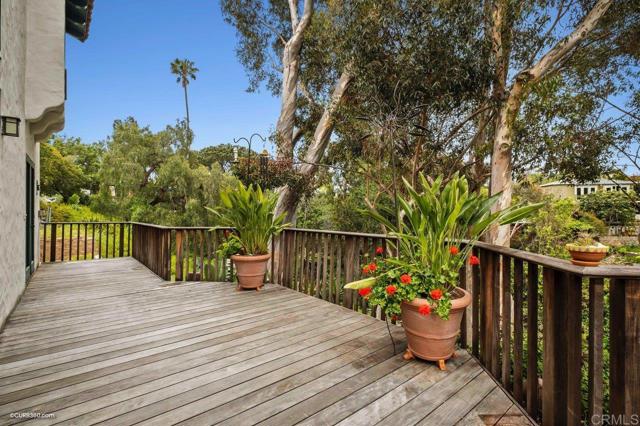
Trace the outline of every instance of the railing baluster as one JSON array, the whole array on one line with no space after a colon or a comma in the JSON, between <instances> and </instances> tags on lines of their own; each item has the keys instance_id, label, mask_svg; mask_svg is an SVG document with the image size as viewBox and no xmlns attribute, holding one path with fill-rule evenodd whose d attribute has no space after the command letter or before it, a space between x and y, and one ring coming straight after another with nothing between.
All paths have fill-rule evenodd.
<instances>
[{"instance_id":1,"label":"railing baluster","mask_svg":"<svg viewBox=\"0 0 640 426\"><path fill-rule=\"evenodd\" d=\"M481 278L481 268L478 266L471 266L472 290L472 353L476 358L480 358L480 331L481 327L480 322L480 306L481 294L480 290ZM479 256L479 251L475 248L472 249L472 254L477 257Z\"/></svg>"},{"instance_id":2,"label":"railing baluster","mask_svg":"<svg viewBox=\"0 0 640 426\"><path fill-rule=\"evenodd\" d=\"M545 267L543 271L544 288L543 293L544 306L543 333L544 333L542 407L542 418L545 425L564 424L579 424L581 419L580 392L581 348L581 278L572 274L558 271Z\"/></svg>"},{"instance_id":3,"label":"railing baluster","mask_svg":"<svg viewBox=\"0 0 640 426\"><path fill-rule=\"evenodd\" d=\"M119 257L123 257L124 255L125 240L125 236L124 229L125 231L124 225L125 224L121 223L119 225Z\"/></svg>"},{"instance_id":4,"label":"railing baluster","mask_svg":"<svg viewBox=\"0 0 640 426\"><path fill-rule=\"evenodd\" d=\"M73 242L72 237L73 239L73 223L70 223L69 230L69 253L68 260L70 261L72 260Z\"/></svg>"},{"instance_id":5,"label":"railing baluster","mask_svg":"<svg viewBox=\"0 0 640 426\"><path fill-rule=\"evenodd\" d=\"M80 260L80 223L78 223L77 226L77 231L76 250L76 260Z\"/></svg>"},{"instance_id":6,"label":"railing baluster","mask_svg":"<svg viewBox=\"0 0 640 426\"><path fill-rule=\"evenodd\" d=\"M591 278L589 284L589 353L588 368L589 390L588 409L589 407L589 417L591 424L595 424L601 417L603 413L603 391L604 387L603 372L603 345L604 323L604 280L600 278Z\"/></svg>"},{"instance_id":7,"label":"railing baluster","mask_svg":"<svg viewBox=\"0 0 640 426\"><path fill-rule=\"evenodd\" d=\"M635 278L631 279L612 279L610 285L610 406L612 415L621 416L629 422L640 413L640 352L640 279Z\"/></svg>"},{"instance_id":8,"label":"railing baluster","mask_svg":"<svg viewBox=\"0 0 640 426\"><path fill-rule=\"evenodd\" d=\"M51 238L50 247L50 253L49 257L51 263L56 261L57 237L57 224L52 222L51 227L51 235L50 240Z\"/></svg>"},{"instance_id":9,"label":"railing baluster","mask_svg":"<svg viewBox=\"0 0 640 426\"><path fill-rule=\"evenodd\" d=\"M539 410L538 397L538 369L537 365L538 351L538 276L539 272L536 264L528 263L527 280L527 378L526 388L527 406L527 410L530 415L537 419Z\"/></svg>"},{"instance_id":10,"label":"railing baluster","mask_svg":"<svg viewBox=\"0 0 640 426\"><path fill-rule=\"evenodd\" d=\"M44 223L43 224L43 235L42 254L42 263L46 263L47 237L47 228L48 224L46 222Z\"/></svg>"},{"instance_id":11,"label":"railing baluster","mask_svg":"<svg viewBox=\"0 0 640 426\"><path fill-rule=\"evenodd\" d=\"M65 231L65 225L64 222L61 226L61 247L60 254L61 252L60 259L62 261L64 261L65 257L64 258L64 253Z\"/></svg>"},{"instance_id":12,"label":"railing baluster","mask_svg":"<svg viewBox=\"0 0 640 426\"><path fill-rule=\"evenodd\" d=\"M468 345L468 317L467 313L468 309L465 309L462 317L461 324L460 337L459 341L460 347L466 349ZM459 274L459 281L458 286L464 290L468 290L467 279L467 268L466 264L461 267Z\"/></svg>"},{"instance_id":13,"label":"railing baluster","mask_svg":"<svg viewBox=\"0 0 640 426\"><path fill-rule=\"evenodd\" d=\"M501 264L502 270L502 279L502 319L501 323L502 327L502 377L502 384L507 390L511 389L511 306L511 258L503 255Z\"/></svg>"},{"instance_id":14,"label":"railing baluster","mask_svg":"<svg viewBox=\"0 0 640 426\"><path fill-rule=\"evenodd\" d=\"M513 396L520 405L523 401L523 305L523 284L524 280L523 269L523 261L519 259L514 259L514 293L513 297L514 301L514 330L513 353Z\"/></svg>"},{"instance_id":15,"label":"railing baluster","mask_svg":"<svg viewBox=\"0 0 640 426\"><path fill-rule=\"evenodd\" d=\"M175 267L176 281L183 281L183 248L182 235L182 231L178 230L175 232L176 250L176 262Z\"/></svg>"}]
</instances>

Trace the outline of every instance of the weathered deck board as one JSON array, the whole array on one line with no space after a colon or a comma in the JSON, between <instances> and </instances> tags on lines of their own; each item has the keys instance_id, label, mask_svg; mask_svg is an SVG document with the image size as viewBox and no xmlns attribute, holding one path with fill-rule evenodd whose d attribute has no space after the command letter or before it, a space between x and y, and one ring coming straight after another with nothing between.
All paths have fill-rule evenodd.
<instances>
[{"instance_id":1,"label":"weathered deck board","mask_svg":"<svg viewBox=\"0 0 640 426\"><path fill-rule=\"evenodd\" d=\"M43 265L36 273L0 337L0 424L106 424L191 425L218 424L237 425L348 424L530 424L522 412L464 350L448 363L448 372L442 372L430 363L402 360L401 351L405 344L402 329L392 327L397 346L395 356L383 322L278 286L269 285L262 292L238 292L228 283L166 284L134 259L119 259ZM22 412L52 413L54 418L31 420L11 418L8 414Z\"/></svg>"}]
</instances>

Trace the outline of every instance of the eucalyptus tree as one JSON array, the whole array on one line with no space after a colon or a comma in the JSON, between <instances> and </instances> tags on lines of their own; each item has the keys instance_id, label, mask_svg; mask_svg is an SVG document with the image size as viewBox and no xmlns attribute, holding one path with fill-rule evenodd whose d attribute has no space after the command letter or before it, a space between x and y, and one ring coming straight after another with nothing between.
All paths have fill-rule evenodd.
<instances>
[{"instance_id":1,"label":"eucalyptus tree","mask_svg":"<svg viewBox=\"0 0 640 426\"><path fill-rule=\"evenodd\" d=\"M492 193L502 193L495 209L500 209L510 205L513 189L514 149L519 138L518 125L530 126L536 122L522 123L522 107L527 108L527 99L533 95L544 102L555 82L556 89L575 95L588 95L585 104L592 103L591 111L576 114L584 118L595 112L599 104L591 102L598 91L603 90L606 96L613 94L629 80L624 74L633 69L633 64L625 61L635 55L623 45L628 45L627 39L638 31L639 6L637 2L627 1L599 0L595 2L570 2L555 0L534 3L494 0L489 3L488 13L489 23L487 34L491 41L494 76L489 97L493 106L493 125L489 132L492 147L490 188ZM509 229L501 226L491 234L491 242L502 245L509 245ZM571 143L564 145L574 150L582 148L588 135L584 132ZM554 155L563 149L558 143L546 146ZM592 157L603 156L601 151L593 153Z\"/></svg>"},{"instance_id":2,"label":"eucalyptus tree","mask_svg":"<svg viewBox=\"0 0 640 426\"><path fill-rule=\"evenodd\" d=\"M195 80L199 70L195 67L195 63L188 59L179 59L177 58L171 62L170 67L171 73L177 76L176 82L183 86L186 112L186 121L187 127L190 131L190 123L188 99L188 92L187 88L191 80Z\"/></svg>"},{"instance_id":3,"label":"eucalyptus tree","mask_svg":"<svg viewBox=\"0 0 640 426\"><path fill-rule=\"evenodd\" d=\"M263 82L273 94L280 97L281 107L275 128L275 138L278 159L293 164L295 153L301 153L302 165L296 171L296 179L280 188L276 210L277 215L285 212L287 221L293 221L297 204L306 185L316 174L318 161L323 157L335 126L335 116L344 100L353 75L348 63L336 48L337 35L346 33L337 26L347 15L342 4L314 0L294 1L271 0L267 2L252 0L241 2L226 0L221 3L226 21L235 27L240 37L237 55L250 76L249 90L257 90Z\"/></svg>"}]
</instances>

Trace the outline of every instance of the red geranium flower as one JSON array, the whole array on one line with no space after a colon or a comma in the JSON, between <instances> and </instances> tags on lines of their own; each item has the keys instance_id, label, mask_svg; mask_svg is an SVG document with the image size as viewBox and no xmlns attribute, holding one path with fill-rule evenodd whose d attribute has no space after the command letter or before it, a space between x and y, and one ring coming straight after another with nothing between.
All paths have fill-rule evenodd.
<instances>
[{"instance_id":1,"label":"red geranium flower","mask_svg":"<svg viewBox=\"0 0 640 426\"><path fill-rule=\"evenodd\" d=\"M402 276L401 274L400 280L403 284L407 284L411 283L411 276L408 274L403 274Z\"/></svg>"},{"instance_id":2,"label":"red geranium flower","mask_svg":"<svg viewBox=\"0 0 640 426\"><path fill-rule=\"evenodd\" d=\"M377 265L374 263L370 263L368 266L370 271L373 272L375 272L377 269Z\"/></svg>"},{"instance_id":3,"label":"red geranium flower","mask_svg":"<svg viewBox=\"0 0 640 426\"><path fill-rule=\"evenodd\" d=\"M430 294L431 298L435 300L439 300L441 299L443 294L441 289L435 289L433 290L431 290Z\"/></svg>"},{"instance_id":4,"label":"red geranium flower","mask_svg":"<svg viewBox=\"0 0 640 426\"><path fill-rule=\"evenodd\" d=\"M370 267L369 265L365 265L362 269L362 272L365 274L367 274L371 272Z\"/></svg>"},{"instance_id":5,"label":"red geranium flower","mask_svg":"<svg viewBox=\"0 0 640 426\"><path fill-rule=\"evenodd\" d=\"M384 251L383 247L377 247L375 250L375 254L377 255L381 255L385 252Z\"/></svg>"},{"instance_id":6,"label":"red geranium flower","mask_svg":"<svg viewBox=\"0 0 640 426\"><path fill-rule=\"evenodd\" d=\"M373 290L369 287L365 288L363 288L358 290L359 295L363 297L367 297L372 291Z\"/></svg>"},{"instance_id":7,"label":"red geranium flower","mask_svg":"<svg viewBox=\"0 0 640 426\"><path fill-rule=\"evenodd\" d=\"M452 255L457 255L459 253L459 249L455 246L451 246L449 250Z\"/></svg>"},{"instance_id":8,"label":"red geranium flower","mask_svg":"<svg viewBox=\"0 0 640 426\"><path fill-rule=\"evenodd\" d=\"M419 312L421 315L428 316L431 312L431 307L427 304L423 305L422 304L419 308Z\"/></svg>"},{"instance_id":9,"label":"red geranium flower","mask_svg":"<svg viewBox=\"0 0 640 426\"><path fill-rule=\"evenodd\" d=\"M391 296L393 296L394 295L396 291L396 287L393 285L388 285L386 288L386 293Z\"/></svg>"},{"instance_id":10,"label":"red geranium flower","mask_svg":"<svg viewBox=\"0 0 640 426\"><path fill-rule=\"evenodd\" d=\"M475 266L480 264L480 261L478 257L474 255L472 255L471 257L470 255L469 262L470 264Z\"/></svg>"}]
</instances>

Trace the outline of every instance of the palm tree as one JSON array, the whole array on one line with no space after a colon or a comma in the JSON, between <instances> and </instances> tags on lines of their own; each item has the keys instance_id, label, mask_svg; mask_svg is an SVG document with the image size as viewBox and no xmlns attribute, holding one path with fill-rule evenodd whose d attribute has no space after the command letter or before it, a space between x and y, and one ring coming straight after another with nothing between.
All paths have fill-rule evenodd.
<instances>
[{"instance_id":1,"label":"palm tree","mask_svg":"<svg viewBox=\"0 0 640 426\"><path fill-rule=\"evenodd\" d=\"M188 102L187 87L190 81L196 79L196 74L199 70L195 66L193 61L186 59L176 59L170 63L171 73L177 76L176 82L181 84L184 90L185 103L186 109L186 115L187 127L190 129L189 111Z\"/></svg>"}]
</instances>

